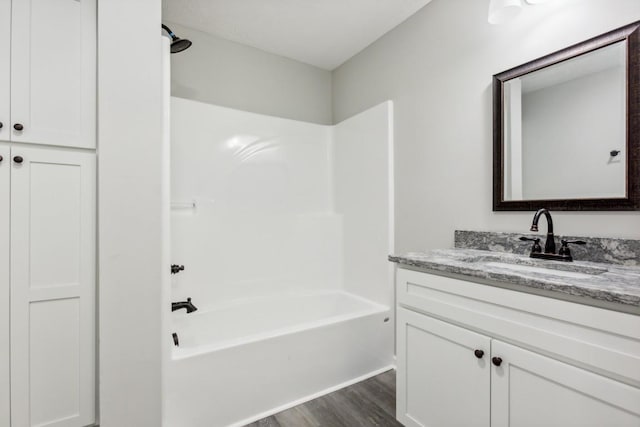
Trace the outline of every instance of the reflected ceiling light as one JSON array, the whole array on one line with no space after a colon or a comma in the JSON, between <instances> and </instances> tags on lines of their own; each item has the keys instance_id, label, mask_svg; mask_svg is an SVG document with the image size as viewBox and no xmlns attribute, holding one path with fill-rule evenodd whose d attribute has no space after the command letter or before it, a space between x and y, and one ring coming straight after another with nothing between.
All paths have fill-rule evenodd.
<instances>
[{"instance_id":1,"label":"reflected ceiling light","mask_svg":"<svg viewBox=\"0 0 640 427\"><path fill-rule=\"evenodd\" d=\"M490 0L488 20L490 24L500 24L504 23L518 15L522 9L522 0Z\"/></svg>"},{"instance_id":2,"label":"reflected ceiling light","mask_svg":"<svg viewBox=\"0 0 640 427\"><path fill-rule=\"evenodd\" d=\"M532 5L537 4L543 3L549 1L547 0L526 0L527 3Z\"/></svg>"}]
</instances>

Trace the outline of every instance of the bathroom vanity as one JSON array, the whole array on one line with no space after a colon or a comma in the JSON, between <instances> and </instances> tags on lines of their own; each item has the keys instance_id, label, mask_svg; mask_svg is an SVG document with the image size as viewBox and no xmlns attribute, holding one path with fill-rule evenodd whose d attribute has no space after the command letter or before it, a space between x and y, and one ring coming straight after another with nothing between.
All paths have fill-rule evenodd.
<instances>
[{"instance_id":1,"label":"bathroom vanity","mask_svg":"<svg viewBox=\"0 0 640 427\"><path fill-rule=\"evenodd\" d=\"M583 262L565 263L534 259L515 253L505 253L518 245L516 235L477 233L468 241L464 232L456 232L456 249L389 257L396 263L397 321L397 419L407 426L640 426L640 268L623 266L632 262L598 250L594 255L611 259L613 263ZM615 245L604 242L601 247L625 248L625 242ZM470 245L494 238L495 245Z\"/></svg>"}]
</instances>

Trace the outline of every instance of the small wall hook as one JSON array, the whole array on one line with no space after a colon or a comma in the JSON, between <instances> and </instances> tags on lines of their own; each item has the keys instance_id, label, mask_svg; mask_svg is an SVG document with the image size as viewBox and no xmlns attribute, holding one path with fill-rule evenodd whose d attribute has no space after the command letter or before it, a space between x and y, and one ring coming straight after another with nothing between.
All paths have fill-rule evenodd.
<instances>
[{"instance_id":1,"label":"small wall hook","mask_svg":"<svg viewBox=\"0 0 640 427\"><path fill-rule=\"evenodd\" d=\"M615 157L619 155L620 153L620 151L618 150L614 150L610 151L610 157Z\"/></svg>"}]
</instances>

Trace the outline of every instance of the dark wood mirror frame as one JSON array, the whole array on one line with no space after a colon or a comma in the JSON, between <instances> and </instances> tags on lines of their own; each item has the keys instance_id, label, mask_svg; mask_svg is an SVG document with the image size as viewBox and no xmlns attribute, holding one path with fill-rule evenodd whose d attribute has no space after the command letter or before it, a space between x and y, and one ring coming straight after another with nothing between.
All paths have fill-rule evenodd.
<instances>
[{"instance_id":1,"label":"dark wood mirror frame","mask_svg":"<svg viewBox=\"0 0 640 427\"><path fill-rule=\"evenodd\" d=\"M577 211L619 211L640 210L640 21L596 37L493 76L493 211L511 211L534 210L544 207L554 210ZM534 200L512 201L504 201L504 177L503 92L504 83L509 80L618 42L627 40L627 97L626 186L626 198L598 199Z\"/></svg>"}]
</instances>

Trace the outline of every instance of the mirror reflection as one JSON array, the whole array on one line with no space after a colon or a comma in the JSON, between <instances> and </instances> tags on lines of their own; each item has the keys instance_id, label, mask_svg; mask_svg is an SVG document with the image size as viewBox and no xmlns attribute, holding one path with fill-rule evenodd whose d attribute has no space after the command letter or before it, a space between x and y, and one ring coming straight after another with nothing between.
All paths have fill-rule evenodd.
<instances>
[{"instance_id":1,"label":"mirror reflection","mask_svg":"<svg viewBox=\"0 0 640 427\"><path fill-rule=\"evenodd\" d=\"M503 201L622 198L626 196L626 152L627 82L626 69L627 41L624 40L512 79L504 82L503 114Z\"/></svg>"}]
</instances>

